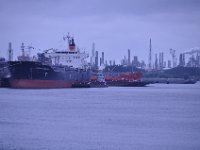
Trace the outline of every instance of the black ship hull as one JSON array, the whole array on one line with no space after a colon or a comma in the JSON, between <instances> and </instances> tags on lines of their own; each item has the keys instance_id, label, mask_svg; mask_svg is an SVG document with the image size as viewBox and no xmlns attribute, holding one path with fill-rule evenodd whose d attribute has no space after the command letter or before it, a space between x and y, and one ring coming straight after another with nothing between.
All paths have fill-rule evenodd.
<instances>
[{"instance_id":1,"label":"black ship hull","mask_svg":"<svg viewBox=\"0 0 200 150\"><path fill-rule=\"evenodd\" d=\"M72 87L72 84L82 81L88 81L89 79L89 73L87 70L77 69L72 68L64 66L53 66L45 65L39 62L27 61L11 61L13 62L8 62L7 66L10 72L10 77L3 80L7 80L8 87L15 88L68 88Z\"/></svg>"}]
</instances>

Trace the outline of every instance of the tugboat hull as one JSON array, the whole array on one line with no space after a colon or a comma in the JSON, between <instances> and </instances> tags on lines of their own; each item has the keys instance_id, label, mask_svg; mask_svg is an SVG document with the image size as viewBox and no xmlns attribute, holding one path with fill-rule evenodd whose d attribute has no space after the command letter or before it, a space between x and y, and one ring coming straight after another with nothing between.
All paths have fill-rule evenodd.
<instances>
[{"instance_id":1,"label":"tugboat hull","mask_svg":"<svg viewBox=\"0 0 200 150\"><path fill-rule=\"evenodd\" d=\"M108 86L113 86L128 87L143 87L147 85L148 83L149 85L149 83L141 81L107 81Z\"/></svg>"}]
</instances>

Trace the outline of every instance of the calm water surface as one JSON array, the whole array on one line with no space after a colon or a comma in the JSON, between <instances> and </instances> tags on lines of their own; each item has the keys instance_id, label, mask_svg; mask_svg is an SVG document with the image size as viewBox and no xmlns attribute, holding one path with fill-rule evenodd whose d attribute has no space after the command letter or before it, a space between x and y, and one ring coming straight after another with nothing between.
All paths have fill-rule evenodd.
<instances>
[{"instance_id":1,"label":"calm water surface","mask_svg":"<svg viewBox=\"0 0 200 150\"><path fill-rule=\"evenodd\" d=\"M0 89L0 150L66 150L70 149L75 150L163 150L200 150L200 83L192 85L155 84L147 87L134 88L126 87L114 87L104 88L82 89L61 89L39 90Z\"/></svg>"}]
</instances>

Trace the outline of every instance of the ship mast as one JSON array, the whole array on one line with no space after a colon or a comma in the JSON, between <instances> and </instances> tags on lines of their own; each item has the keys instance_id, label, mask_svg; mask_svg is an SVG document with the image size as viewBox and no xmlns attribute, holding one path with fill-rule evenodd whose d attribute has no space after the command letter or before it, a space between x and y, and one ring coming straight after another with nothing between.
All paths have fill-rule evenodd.
<instances>
[{"instance_id":1,"label":"ship mast","mask_svg":"<svg viewBox=\"0 0 200 150\"><path fill-rule=\"evenodd\" d=\"M68 32L68 35L65 37L63 37L63 41L64 40L68 39L68 47L70 51L75 51L76 47L76 45L74 41L74 39L72 36L71 38Z\"/></svg>"}]
</instances>

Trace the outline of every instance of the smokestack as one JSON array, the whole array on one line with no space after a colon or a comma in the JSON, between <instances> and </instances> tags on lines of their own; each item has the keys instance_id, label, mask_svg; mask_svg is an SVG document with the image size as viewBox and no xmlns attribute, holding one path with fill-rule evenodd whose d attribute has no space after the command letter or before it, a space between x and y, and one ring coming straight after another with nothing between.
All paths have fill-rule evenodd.
<instances>
[{"instance_id":1,"label":"smokestack","mask_svg":"<svg viewBox=\"0 0 200 150\"><path fill-rule=\"evenodd\" d=\"M128 65L132 64L129 62L131 62L130 57L130 49L128 49Z\"/></svg>"},{"instance_id":2,"label":"smokestack","mask_svg":"<svg viewBox=\"0 0 200 150\"><path fill-rule=\"evenodd\" d=\"M102 60L101 61L103 62L101 62L104 66L104 52L102 52Z\"/></svg>"},{"instance_id":3,"label":"smokestack","mask_svg":"<svg viewBox=\"0 0 200 150\"><path fill-rule=\"evenodd\" d=\"M95 43L93 43L92 46L92 57L96 56L95 55Z\"/></svg>"},{"instance_id":4,"label":"smokestack","mask_svg":"<svg viewBox=\"0 0 200 150\"><path fill-rule=\"evenodd\" d=\"M100 66L102 66L102 58L100 58Z\"/></svg>"},{"instance_id":5,"label":"smokestack","mask_svg":"<svg viewBox=\"0 0 200 150\"><path fill-rule=\"evenodd\" d=\"M159 52L159 69L163 69L164 63L163 65L164 61L164 55L162 51L160 54Z\"/></svg>"},{"instance_id":6,"label":"smokestack","mask_svg":"<svg viewBox=\"0 0 200 150\"><path fill-rule=\"evenodd\" d=\"M158 68L158 58L156 53L155 55L155 67L156 71Z\"/></svg>"},{"instance_id":7,"label":"smokestack","mask_svg":"<svg viewBox=\"0 0 200 150\"><path fill-rule=\"evenodd\" d=\"M98 67L98 51L96 51L95 62L95 66Z\"/></svg>"},{"instance_id":8,"label":"smokestack","mask_svg":"<svg viewBox=\"0 0 200 150\"><path fill-rule=\"evenodd\" d=\"M95 66L96 64L95 65L96 61L96 56L95 47L95 43L92 43L92 52L91 50L92 53L91 58L91 62L90 62L92 66Z\"/></svg>"},{"instance_id":9,"label":"smokestack","mask_svg":"<svg viewBox=\"0 0 200 150\"><path fill-rule=\"evenodd\" d=\"M150 39L150 43L149 56L149 68L151 71L152 67L152 51L151 38Z\"/></svg>"}]
</instances>

